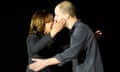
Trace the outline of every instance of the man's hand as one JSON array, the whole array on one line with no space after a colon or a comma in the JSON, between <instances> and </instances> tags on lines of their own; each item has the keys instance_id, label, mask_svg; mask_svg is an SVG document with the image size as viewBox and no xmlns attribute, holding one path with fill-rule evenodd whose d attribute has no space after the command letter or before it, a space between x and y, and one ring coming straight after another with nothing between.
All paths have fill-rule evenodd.
<instances>
[{"instance_id":1,"label":"man's hand","mask_svg":"<svg viewBox=\"0 0 120 72\"><path fill-rule=\"evenodd\" d=\"M97 40L101 39L102 35L102 34L101 30L97 30L95 33L95 36Z\"/></svg>"},{"instance_id":2,"label":"man's hand","mask_svg":"<svg viewBox=\"0 0 120 72\"><path fill-rule=\"evenodd\" d=\"M47 59L32 59L32 61L35 61L33 63L29 65L29 68L34 71L37 72L47 67L48 66L46 60Z\"/></svg>"},{"instance_id":3,"label":"man's hand","mask_svg":"<svg viewBox=\"0 0 120 72\"><path fill-rule=\"evenodd\" d=\"M29 65L29 68L34 71L36 72L41 70L47 67L48 66L57 64L61 63L58 59L54 58L50 58L46 59L32 59L32 61L35 61L33 63Z\"/></svg>"}]
</instances>

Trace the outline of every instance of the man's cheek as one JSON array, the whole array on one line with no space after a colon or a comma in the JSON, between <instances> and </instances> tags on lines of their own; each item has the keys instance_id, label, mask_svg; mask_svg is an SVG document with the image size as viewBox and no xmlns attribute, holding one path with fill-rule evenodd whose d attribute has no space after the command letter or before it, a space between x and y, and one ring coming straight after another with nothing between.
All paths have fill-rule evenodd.
<instances>
[{"instance_id":1,"label":"man's cheek","mask_svg":"<svg viewBox=\"0 0 120 72\"><path fill-rule=\"evenodd\" d=\"M60 21L64 18L62 17L61 17L57 20Z\"/></svg>"},{"instance_id":2,"label":"man's cheek","mask_svg":"<svg viewBox=\"0 0 120 72\"><path fill-rule=\"evenodd\" d=\"M57 19L56 22L58 22L62 19Z\"/></svg>"}]
</instances>

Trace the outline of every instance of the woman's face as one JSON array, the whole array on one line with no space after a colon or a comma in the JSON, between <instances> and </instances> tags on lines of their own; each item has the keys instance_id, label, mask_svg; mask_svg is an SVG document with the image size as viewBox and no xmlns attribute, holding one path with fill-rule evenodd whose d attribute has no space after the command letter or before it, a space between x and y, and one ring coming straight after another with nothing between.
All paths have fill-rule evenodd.
<instances>
[{"instance_id":1,"label":"woman's face","mask_svg":"<svg viewBox=\"0 0 120 72\"><path fill-rule=\"evenodd\" d=\"M54 15L49 15L49 20L46 24L45 22L45 28L44 32L47 33L49 33L51 29L53 24L53 19L54 21L53 16Z\"/></svg>"}]
</instances>

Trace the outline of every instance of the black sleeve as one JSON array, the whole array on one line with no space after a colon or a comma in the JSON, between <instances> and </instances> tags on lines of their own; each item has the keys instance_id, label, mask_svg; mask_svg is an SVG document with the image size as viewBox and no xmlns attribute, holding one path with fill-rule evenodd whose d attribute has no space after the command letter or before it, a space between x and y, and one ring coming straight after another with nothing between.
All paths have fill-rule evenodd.
<instances>
[{"instance_id":1,"label":"black sleeve","mask_svg":"<svg viewBox=\"0 0 120 72\"><path fill-rule=\"evenodd\" d=\"M35 53L41 50L47 45L54 42L54 41L50 36L50 34L48 34L44 36L41 37L41 38L34 34L32 34L28 36L27 39L27 45L30 49L32 52L33 53Z\"/></svg>"}]
</instances>

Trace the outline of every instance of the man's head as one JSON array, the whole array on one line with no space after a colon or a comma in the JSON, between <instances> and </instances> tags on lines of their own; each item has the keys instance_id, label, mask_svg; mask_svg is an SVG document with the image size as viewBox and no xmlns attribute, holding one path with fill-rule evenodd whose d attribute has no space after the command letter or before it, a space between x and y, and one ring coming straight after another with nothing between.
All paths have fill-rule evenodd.
<instances>
[{"instance_id":1,"label":"man's head","mask_svg":"<svg viewBox=\"0 0 120 72\"><path fill-rule=\"evenodd\" d=\"M71 17L76 17L75 11L75 7L74 6L71 2L67 1L62 1L62 2L58 4L55 8L55 20L58 21L62 19L65 19L66 21Z\"/></svg>"}]
</instances>

